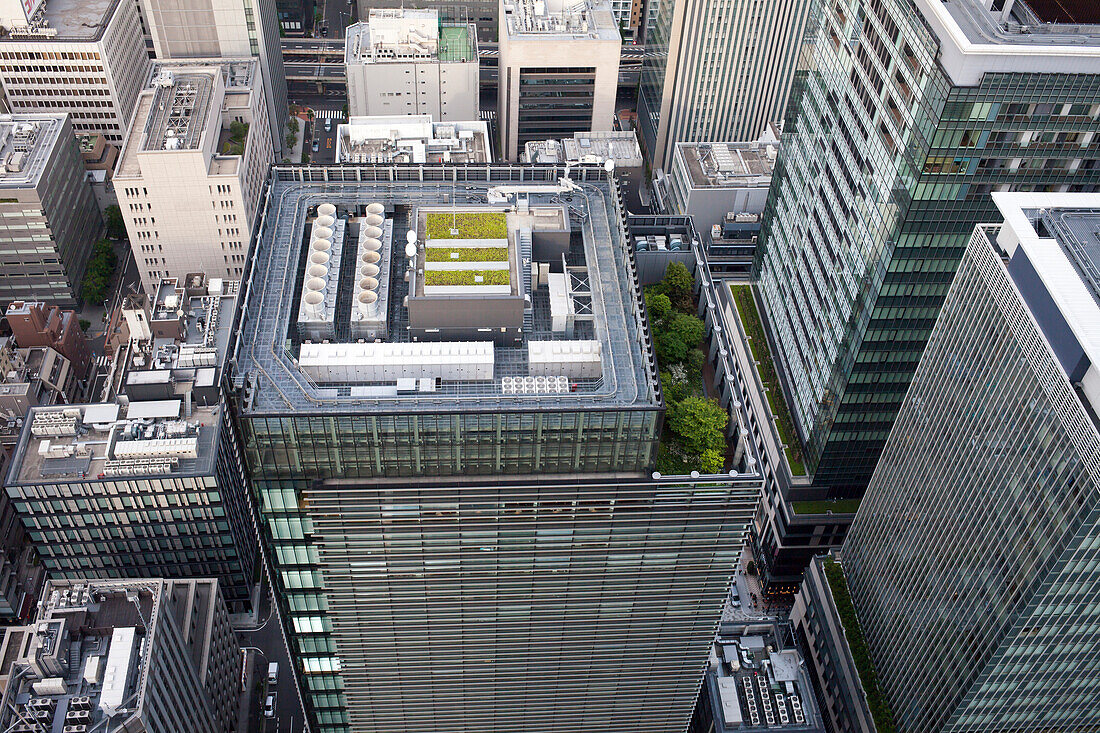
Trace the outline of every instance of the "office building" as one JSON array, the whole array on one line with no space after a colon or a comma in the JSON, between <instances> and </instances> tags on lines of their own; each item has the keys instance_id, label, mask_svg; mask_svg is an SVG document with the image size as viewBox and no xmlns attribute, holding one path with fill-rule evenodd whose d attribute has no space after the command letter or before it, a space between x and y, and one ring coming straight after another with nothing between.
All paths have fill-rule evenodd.
<instances>
[{"instance_id":1,"label":"office building","mask_svg":"<svg viewBox=\"0 0 1100 733\"><path fill-rule=\"evenodd\" d=\"M440 122L479 120L479 67L476 32L472 24L443 23L437 10L390 10L372 9L367 22L354 24L346 30L345 57L349 116L429 115Z\"/></svg>"},{"instance_id":2,"label":"office building","mask_svg":"<svg viewBox=\"0 0 1100 733\"><path fill-rule=\"evenodd\" d=\"M281 159L284 142L284 127L289 116L285 72L283 64L276 0L139 0L152 40L156 59L169 60L255 57L259 63L254 80L262 80L262 98L267 107L265 117L270 130L270 142Z\"/></svg>"},{"instance_id":3,"label":"office building","mask_svg":"<svg viewBox=\"0 0 1100 733\"><path fill-rule=\"evenodd\" d=\"M677 143L756 140L771 122L782 119L810 20L812 4L801 0L776 0L721 2L717 0L651 0L645 41L647 49L639 86L638 115L643 147L654 169L670 170Z\"/></svg>"},{"instance_id":4,"label":"office building","mask_svg":"<svg viewBox=\"0 0 1100 733\"><path fill-rule=\"evenodd\" d=\"M115 186L131 244L146 292L153 292L162 277L181 277L190 272L204 272L212 278L242 278L249 239L257 218L260 196L273 155L263 86L258 83L259 66L253 58L157 62L141 96L115 172Z\"/></svg>"},{"instance_id":5,"label":"office building","mask_svg":"<svg viewBox=\"0 0 1100 733\"><path fill-rule=\"evenodd\" d=\"M605 165L608 160L613 162L615 177L621 186L627 210L633 212L641 211L640 188L645 182L645 163L634 131L575 132L571 138L530 141L524 146L523 160L530 163L575 165L582 164L592 164Z\"/></svg>"},{"instance_id":6,"label":"office building","mask_svg":"<svg viewBox=\"0 0 1100 733\"><path fill-rule=\"evenodd\" d=\"M829 729L838 733L877 733L878 729L851 645L862 645L862 631L855 616L842 616L838 609L837 596L850 605L850 598L843 572L832 555L815 556L807 566L802 583L795 597L789 620L801 640L808 664L807 670L814 678L819 695L823 714L829 722ZM863 668L865 674L874 667L868 662Z\"/></svg>"},{"instance_id":7,"label":"office building","mask_svg":"<svg viewBox=\"0 0 1100 733\"><path fill-rule=\"evenodd\" d=\"M102 134L85 134L77 136L86 179L92 190L100 211L104 212L110 206L118 204L113 185L113 173L119 151L118 147L107 143Z\"/></svg>"},{"instance_id":8,"label":"office building","mask_svg":"<svg viewBox=\"0 0 1100 733\"><path fill-rule=\"evenodd\" d=\"M0 713L0 725L10 731L102 731L106 733L226 733L236 730L240 684L240 651L216 580L51 580L46 586L37 618L8 646L22 654L15 660L3 698L8 702Z\"/></svg>"},{"instance_id":9,"label":"office building","mask_svg":"<svg viewBox=\"0 0 1100 733\"><path fill-rule=\"evenodd\" d=\"M489 163L492 159L487 122L481 121L433 122L431 115L411 115L403 116L351 117L348 122L337 126L336 163L368 163Z\"/></svg>"},{"instance_id":10,"label":"office building","mask_svg":"<svg viewBox=\"0 0 1100 733\"><path fill-rule=\"evenodd\" d=\"M687 733L825 733L822 718L815 699L813 684L789 624L766 620L748 621L722 618L716 639L712 645L698 700Z\"/></svg>"},{"instance_id":11,"label":"office building","mask_svg":"<svg viewBox=\"0 0 1100 733\"><path fill-rule=\"evenodd\" d=\"M0 210L3 216L5 235L0 241L0 308L15 300L46 300L53 304L72 306L79 301L81 284L94 242L102 230L102 221L91 189L87 182L72 128L65 114L19 114L0 116Z\"/></svg>"},{"instance_id":12,"label":"office building","mask_svg":"<svg viewBox=\"0 0 1100 733\"><path fill-rule=\"evenodd\" d=\"M9 0L0 5L0 12L7 16L3 24L5 31L0 37L0 81L8 111L15 113L69 113L73 132L103 134L109 143L120 144L131 119L132 112L150 63L143 41L136 2L132 0L42 0L24 3ZM29 15L24 12L27 5L34 9Z\"/></svg>"},{"instance_id":13,"label":"office building","mask_svg":"<svg viewBox=\"0 0 1100 733\"><path fill-rule=\"evenodd\" d=\"M564 182L564 167L477 166L424 166L416 175L395 167L275 168L235 356L235 400L279 599L312 731L602 730L629 716L632 730L666 732L687 725L733 564L757 500L761 480L743 449L723 478L652 477L663 408L619 198L601 166L581 166Z\"/></svg>"},{"instance_id":14,"label":"office building","mask_svg":"<svg viewBox=\"0 0 1100 733\"><path fill-rule=\"evenodd\" d=\"M371 14L378 10L403 10L428 11L437 13L445 24L463 26L475 24L477 39L484 42L497 42L498 24L498 0L475 0L459 5L441 0L373 0L369 3L358 3L359 20L367 23Z\"/></svg>"},{"instance_id":15,"label":"office building","mask_svg":"<svg viewBox=\"0 0 1100 733\"><path fill-rule=\"evenodd\" d=\"M739 215L747 223L756 222L757 229L766 203L777 153L777 139L771 138L772 142L735 143L731 142L676 143L672 165L666 171L659 173L655 187L661 206L672 215L691 215L700 231L707 231L728 221L737 224Z\"/></svg>"},{"instance_id":16,"label":"office building","mask_svg":"<svg viewBox=\"0 0 1100 733\"><path fill-rule=\"evenodd\" d=\"M528 141L566 138L577 132L609 131L613 129L621 42L621 36L607 0L586 0L572 4L565 0L501 0L499 44L498 121L502 142L501 159L516 162Z\"/></svg>"},{"instance_id":17,"label":"office building","mask_svg":"<svg viewBox=\"0 0 1100 733\"><path fill-rule=\"evenodd\" d=\"M1076 731L1100 725L1100 712L1086 702L1100 696L1100 681L1090 674L1100 620L1097 610L1100 532L1097 520L1100 442L1096 421L1099 354L1094 335L1100 320L1100 278L1096 277L1099 194L993 193L1003 224L976 226L845 545L842 560L853 603L884 690L902 733L1025 727Z\"/></svg>"},{"instance_id":18,"label":"office building","mask_svg":"<svg viewBox=\"0 0 1100 733\"><path fill-rule=\"evenodd\" d=\"M989 193L996 190L1088 191L1100 184L1100 144L1091 127L1100 115L1100 33L1096 26L1059 23L1045 3L1008 2L996 12L978 0L943 3L934 0L866 2L837 3L822 14L786 125L755 264L759 295L794 432L816 499L859 500L870 478L973 226L994 216ZM788 556L786 530L774 525L759 538L762 564L797 581L805 560ZM769 504L786 503L786 494Z\"/></svg>"},{"instance_id":19,"label":"office building","mask_svg":"<svg viewBox=\"0 0 1100 733\"><path fill-rule=\"evenodd\" d=\"M191 275L183 282L161 280L146 308L132 302L124 305L131 341L116 357L104 402L31 408L27 416L4 483L51 578L192 577L196 575L216 577L233 612L248 610L257 559L255 529L250 512L235 428L222 403L221 376L237 304L237 283Z\"/></svg>"}]
</instances>

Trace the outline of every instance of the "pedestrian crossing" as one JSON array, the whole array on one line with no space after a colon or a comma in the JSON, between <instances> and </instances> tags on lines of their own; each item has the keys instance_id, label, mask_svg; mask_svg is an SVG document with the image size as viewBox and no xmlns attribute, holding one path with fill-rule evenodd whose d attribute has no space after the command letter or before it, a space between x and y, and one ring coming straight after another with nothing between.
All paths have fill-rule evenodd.
<instances>
[{"instance_id":1,"label":"pedestrian crossing","mask_svg":"<svg viewBox=\"0 0 1100 733\"><path fill-rule=\"evenodd\" d=\"M322 120L326 119L339 120L343 120L344 116L342 110L318 110L313 110L314 118Z\"/></svg>"}]
</instances>

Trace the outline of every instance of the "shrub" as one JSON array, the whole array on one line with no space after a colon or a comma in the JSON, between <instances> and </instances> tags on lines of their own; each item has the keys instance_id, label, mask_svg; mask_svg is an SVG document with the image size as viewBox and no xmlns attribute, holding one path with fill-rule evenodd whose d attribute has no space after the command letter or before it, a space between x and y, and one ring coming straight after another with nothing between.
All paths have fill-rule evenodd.
<instances>
[{"instance_id":1,"label":"shrub","mask_svg":"<svg viewBox=\"0 0 1100 733\"><path fill-rule=\"evenodd\" d=\"M87 332L91 325L91 321L84 319L79 319L78 323L82 331Z\"/></svg>"},{"instance_id":2,"label":"shrub","mask_svg":"<svg viewBox=\"0 0 1100 733\"><path fill-rule=\"evenodd\" d=\"M426 251L426 261L431 262L502 262L508 260L508 247L487 247L483 248L475 247L443 248L439 247L428 247ZM458 253L458 257L452 257L452 253Z\"/></svg>"},{"instance_id":3,"label":"shrub","mask_svg":"<svg viewBox=\"0 0 1100 733\"><path fill-rule=\"evenodd\" d=\"M668 326L668 331L673 334L683 342L687 347L695 347L701 342L705 328L704 323L698 318L694 316L680 313L674 316Z\"/></svg>"},{"instance_id":4,"label":"shrub","mask_svg":"<svg viewBox=\"0 0 1100 733\"><path fill-rule=\"evenodd\" d=\"M709 450L721 452L725 447L725 436L724 431L728 422L728 413L714 401L698 397L690 396L673 406L669 411L669 423L671 430L680 437L686 449L700 455Z\"/></svg>"},{"instance_id":5,"label":"shrub","mask_svg":"<svg viewBox=\"0 0 1100 733\"><path fill-rule=\"evenodd\" d=\"M714 474L722 471L724 467L724 458L718 450L708 449L701 454L700 459L700 470L704 473Z\"/></svg>"},{"instance_id":6,"label":"shrub","mask_svg":"<svg viewBox=\"0 0 1100 733\"><path fill-rule=\"evenodd\" d=\"M647 289L645 296L645 303L647 311L651 319L658 321L664 319L671 312L672 306L671 302L667 295Z\"/></svg>"},{"instance_id":7,"label":"shrub","mask_svg":"<svg viewBox=\"0 0 1100 733\"><path fill-rule=\"evenodd\" d=\"M494 285L510 285L510 273L506 270L431 270L424 273L425 285L432 286L471 286ZM478 276L482 278L480 282L474 279Z\"/></svg>"},{"instance_id":8,"label":"shrub","mask_svg":"<svg viewBox=\"0 0 1100 733\"><path fill-rule=\"evenodd\" d=\"M669 365L683 361L687 356L689 348L683 341L674 334L666 331L659 331L654 338L656 355L660 364Z\"/></svg>"},{"instance_id":9,"label":"shrub","mask_svg":"<svg viewBox=\"0 0 1100 733\"><path fill-rule=\"evenodd\" d=\"M428 239L505 239L507 235L506 218L504 212L475 212L455 213L431 212L426 215L426 235ZM456 229L458 233L452 235L451 229Z\"/></svg>"}]
</instances>

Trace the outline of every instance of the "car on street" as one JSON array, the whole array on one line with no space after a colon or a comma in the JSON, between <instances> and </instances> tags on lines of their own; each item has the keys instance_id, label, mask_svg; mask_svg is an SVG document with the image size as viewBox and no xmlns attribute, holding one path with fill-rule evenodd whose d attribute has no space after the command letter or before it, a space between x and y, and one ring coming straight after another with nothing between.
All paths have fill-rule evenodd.
<instances>
[{"instance_id":1,"label":"car on street","mask_svg":"<svg viewBox=\"0 0 1100 733\"><path fill-rule=\"evenodd\" d=\"M264 708L264 714L266 718L273 718L275 714L276 694L272 693L267 696Z\"/></svg>"},{"instance_id":2,"label":"car on street","mask_svg":"<svg viewBox=\"0 0 1100 733\"><path fill-rule=\"evenodd\" d=\"M267 677L269 685L277 685L279 664L276 662L271 662L268 666L268 672Z\"/></svg>"},{"instance_id":3,"label":"car on street","mask_svg":"<svg viewBox=\"0 0 1100 733\"><path fill-rule=\"evenodd\" d=\"M319 141L315 140L312 145L312 151L316 153L319 149Z\"/></svg>"},{"instance_id":4,"label":"car on street","mask_svg":"<svg viewBox=\"0 0 1100 733\"><path fill-rule=\"evenodd\" d=\"M321 28L321 33L322 37L326 37L327 38L329 30L327 26L325 26Z\"/></svg>"}]
</instances>

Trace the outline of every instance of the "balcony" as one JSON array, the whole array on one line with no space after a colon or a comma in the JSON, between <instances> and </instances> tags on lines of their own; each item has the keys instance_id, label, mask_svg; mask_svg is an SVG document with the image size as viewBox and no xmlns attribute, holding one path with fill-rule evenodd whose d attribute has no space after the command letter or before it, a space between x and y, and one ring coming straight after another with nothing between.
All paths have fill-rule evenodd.
<instances>
[{"instance_id":1,"label":"balcony","mask_svg":"<svg viewBox=\"0 0 1100 733\"><path fill-rule=\"evenodd\" d=\"M758 376L771 411L791 476L805 476L806 472L802 459L800 443L774 367L768 344L750 286L730 284L731 290L740 322L751 352Z\"/></svg>"}]
</instances>

